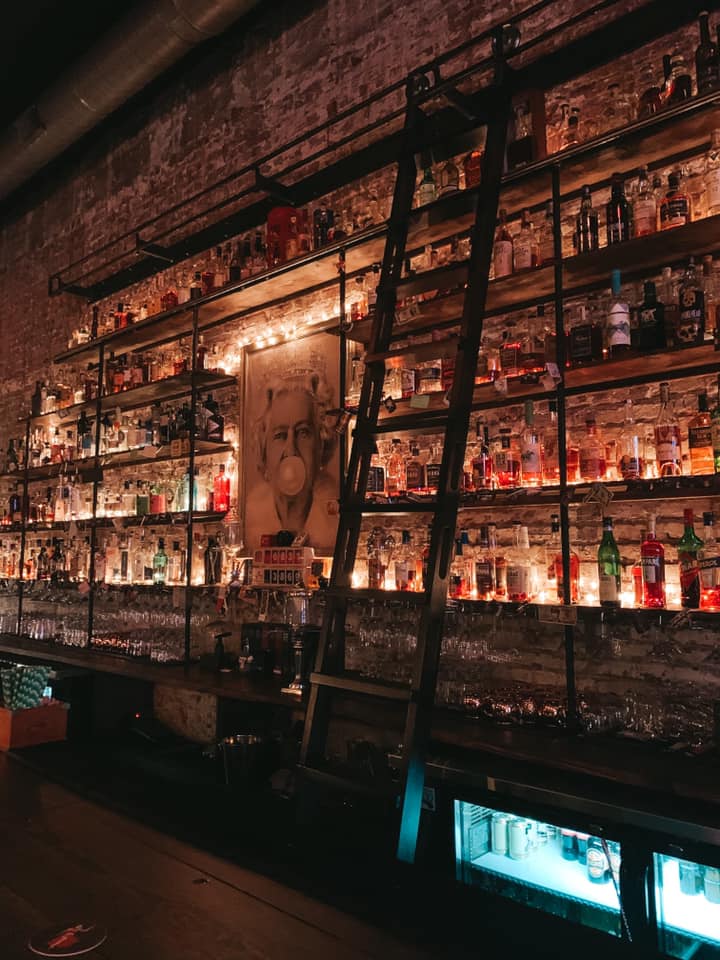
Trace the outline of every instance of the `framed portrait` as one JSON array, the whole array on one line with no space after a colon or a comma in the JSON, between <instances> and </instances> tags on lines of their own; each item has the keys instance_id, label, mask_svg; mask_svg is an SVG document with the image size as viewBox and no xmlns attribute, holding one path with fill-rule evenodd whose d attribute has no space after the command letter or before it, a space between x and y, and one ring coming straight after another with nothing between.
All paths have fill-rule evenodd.
<instances>
[{"instance_id":1,"label":"framed portrait","mask_svg":"<svg viewBox=\"0 0 720 960\"><path fill-rule=\"evenodd\" d=\"M287 530L296 535L305 532L317 555L327 555L333 552L337 529L340 486L340 461L339 438L335 430L336 416L327 413L340 407L340 339L330 334L319 333L249 353L246 359L243 445L243 493L241 505L247 551L258 549L262 535Z\"/></svg>"}]
</instances>

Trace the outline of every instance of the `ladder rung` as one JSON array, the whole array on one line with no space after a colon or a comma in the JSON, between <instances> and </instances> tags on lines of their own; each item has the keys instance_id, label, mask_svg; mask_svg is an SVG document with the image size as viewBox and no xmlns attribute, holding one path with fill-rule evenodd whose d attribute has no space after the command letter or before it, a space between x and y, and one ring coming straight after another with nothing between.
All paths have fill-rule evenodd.
<instances>
[{"instance_id":1,"label":"ladder rung","mask_svg":"<svg viewBox=\"0 0 720 960\"><path fill-rule=\"evenodd\" d=\"M419 606L425 602L425 591L399 591L335 586L326 589L326 595L330 597L346 597L352 600L385 602L394 601L400 601Z\"/></svg>"},{"instance_id":2,"label":"ladder rung","mask_svg":"<svg viewBox=\"0 0 720 960\"><path fill-rule=\"evenodd\" d=\"M374 434L389 434L413 431L444 430L448 417L448 409L444 404L441 408L421 410L414 413L395 416L388 416L378 421L377 425L370 431Z\"/></svg>"},{"instance_id":3,"label":"ladder rung","mask_svg":"<svg viewBox=\"0 0 720 960\"><path fill-rule=\"evenodd\" d=\"M447 265L402 279L398 284L397 288L399 295L405 297L433 290L446 289L454 287L466 282L468 274L468 262L460 262Z\"/></svg>"},{"instance_id":4,"label":"ladder rung","mask_svg":"<svg viewBox=\"0 0 720 960\"><path fill-rule=\"evenodd\" d=\"M457 353L459 337L456 333L439 340L416 343L383 352L365 355L365 362L382 361L392 361L393 359L411 356L418 360L433 359L443 359L454 357ZM432 330L437 328L432 326Z\"/></svg>"},{"instance_id":5,"label":"ladder rung","mask_svg":"<svg viewBox=\"0 0 720 960\"><path fill-rule=\"evenodd\" d=\"M365 501L361 503L347 504L341 507L342 511L348 513L399 515L410 513L434 512L437 506L435 497L420 501L414 500L410 501L402 500L391 502L385 502Z\"/></svg>"},{"instance_id":6,"label":"ladder rung","mask_svg":"<svg viewBox=\"0 0 720 960\"><path fill-rule=\"evenodd\" d=\"M360 694L381 699L405 702L410 702L412 692L410 686L395 683L364 679L360 677L348 675L336 675L321 673L312 673L309 681L314 684L346 692Z\"/></svg>"},{"instance_id":7,"label":"ladder rung","mask_svg":"<svg viewBox=\"0 0 720 960\"><path fill-rule=\"evenodd\" d=\"M390 782L378 783L363 782L349 777L316 767L298 764L296 768L300 776L318 784L342 791L354 793L370 797L383 798L395 798L401 793L401 785Z\"/></svg>"}]
</instances>

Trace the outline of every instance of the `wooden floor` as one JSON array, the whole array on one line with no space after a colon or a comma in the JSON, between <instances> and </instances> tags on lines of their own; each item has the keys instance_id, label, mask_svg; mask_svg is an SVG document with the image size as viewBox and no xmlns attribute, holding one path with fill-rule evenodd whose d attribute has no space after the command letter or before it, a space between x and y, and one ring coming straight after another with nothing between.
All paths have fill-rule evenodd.
<instances>
[{"instance_id":1,"label":"wooden floor","mask_svg":"<svg viewBox=\"0 0 720 960\"><path fill-rule=\"evenodd\" d=\"M425 955L342 913L260 875L242 869L108 811L46 781L11 758L0 753L0 960L33 957L26 945L30 936L54 923L94 921L108 927L107 943L87 956L104 960L303 960L386 958L409 960Z\"/></svg>"}]
</instances>

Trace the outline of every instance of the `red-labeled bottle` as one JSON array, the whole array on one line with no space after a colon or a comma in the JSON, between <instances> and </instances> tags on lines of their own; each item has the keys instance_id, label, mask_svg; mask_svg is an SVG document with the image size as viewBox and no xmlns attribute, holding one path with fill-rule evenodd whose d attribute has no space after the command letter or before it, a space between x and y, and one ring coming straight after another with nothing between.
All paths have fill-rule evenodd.
<instances>
[{"instance_id":1,"label":"red-labeled bottle","mask_svg":"<svg viewBox=\"0 0 720 960\"><path fill-rule=\"evenodd\" d=\"M664 608L666 604L665 583L665 553L663 545L657 540L655 532L655 519L651 517L647 533L641 545L640 558L642 573L642 606L648 608Z\"/></svg>"}]
</instances>

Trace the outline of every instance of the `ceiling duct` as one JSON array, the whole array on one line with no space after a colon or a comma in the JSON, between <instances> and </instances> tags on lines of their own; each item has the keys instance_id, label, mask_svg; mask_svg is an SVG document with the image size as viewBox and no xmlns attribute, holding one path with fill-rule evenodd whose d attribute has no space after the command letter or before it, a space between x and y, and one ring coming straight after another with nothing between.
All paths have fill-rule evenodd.
<instances>
[{"instance_id":1,"label":"ceiling duct","mask_svg":"<svg viewBox=\"0 0 720 960\"><path fill-rule=\"evenodd\" d=\"M151 0L140 5L124 18L49 88L0 135L0 199L6 196L200 43L222 32L258 4L258 0Z\"/></svg>"}]
</instances>

